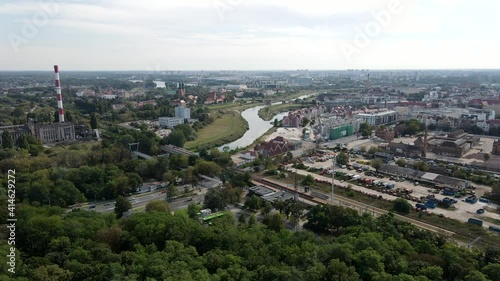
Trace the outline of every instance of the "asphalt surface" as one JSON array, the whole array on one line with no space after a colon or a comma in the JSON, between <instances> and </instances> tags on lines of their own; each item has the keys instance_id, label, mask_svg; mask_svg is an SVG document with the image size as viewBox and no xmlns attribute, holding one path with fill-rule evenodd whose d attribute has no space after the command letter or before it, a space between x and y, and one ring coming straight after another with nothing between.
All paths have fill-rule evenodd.
<instances>
[{"instance_id":1,"label":"asphalt surface","mask_svg":"<svg viewBox=\"0 0 500 281\"><path fill-rule=\"evenodd\" d=\"M160 191L154 191L152 192L148 192L128 197L127 198L132 205L132 210L137 211L142 211L145 206L151 201L156 200L166 200L165 194ZM195 191L195 195L179 198L172 200L169 204L172 210L178 210L187 208L188 205L192 203L197 203L202 204L207 190L208 189L204 188L203 189ZM109 213L114 212L115 205L113 200L105 201L97 202L94 208L89 208L95 204L91 203L90 205L85 205L81 207L84 210L94 211L102 213Z\"/></svg>"}]
</instances>

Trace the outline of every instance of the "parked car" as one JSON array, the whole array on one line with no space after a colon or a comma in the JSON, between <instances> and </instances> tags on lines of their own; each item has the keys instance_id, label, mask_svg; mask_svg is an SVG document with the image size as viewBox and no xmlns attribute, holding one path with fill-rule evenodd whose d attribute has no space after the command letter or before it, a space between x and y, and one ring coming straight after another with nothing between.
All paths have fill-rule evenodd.
<instances>
[{"instance_id":1,"label":"parked car","mask_svg":"<svg viewBox=\"0 0 500 281\"><path fill-rule=\"evenodd\" d=\"M482 214L486 211L483 209L479 209L475 212L478 214Z\"/></svg>"}]
</instances>

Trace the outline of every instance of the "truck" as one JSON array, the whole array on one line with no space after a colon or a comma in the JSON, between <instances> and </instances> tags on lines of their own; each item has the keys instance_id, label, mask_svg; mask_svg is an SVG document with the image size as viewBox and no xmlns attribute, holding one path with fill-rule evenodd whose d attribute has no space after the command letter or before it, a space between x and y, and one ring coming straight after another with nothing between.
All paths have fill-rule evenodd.
<instances>
[{"instance_id":1,"label":"truck","mask_svg":"<svg viewBox=\"0 0 500 281\"><path fill-rule=\"evenodd\" d=\"M456 193L452 190L448 189L444 189L443 191L442 189L442 194L446 196L454 196L455 194Z\"/></svg>"},{"instance_id":2,"label":"truck","mask_svg":"<svg viewBox=\"0 0 500 281\"><path fill-rule=\"evenodd\" d=\"M468 221L468 223L474 224L482 227L483 225L483 221L473 218L469 218Z\"/></svg>"},{"instance_id":3,"label":"truck","mask_svg":"<svg viewBox=\"0 0 500 281\"><path fill-rule=\"evenodd\" d=\"M436 208L437 202L430 200L429 200L425 202L425 206L432 209Z\"/></svg>"},{"instance_id":4,"label":"truck","mask_svg":"<svg viewBox=\"0 0 500 281\"><path fill-rule=\"evenodd\" d=\"M427 206L426 206L423 204L418 203L415 205L417 209L426 210L427 210Z\"/></svg>"},{"instance_id":5,"label":"truck","mask_svg":"<svg viewBox=\"0 0 500 281\"><path fill-rule=\"evenodd\" d=\"M465 202L472 204L478 203L476 202L478 201L477 197L473 196L469 196L471 197L467 197L465 200Z\"/></svg>"},{"instance_id":6,"label":"truck","mask_svg":"<svg viewBox=\"0 0 500 281\"><path fill-rule=\"evenodd\" d=\"M357 163L365 165L370 165L371 161L369 160L358 160Z\"/></svg>"},{"instance_id":7,"label":"truck","mask_svg":"<svg viewBox=\"0 0 500 281\"><path fill-rule=\"evenodd\" d=\"M500 233L500 227L494 226L489 226L489 230L493 231L498 232Z\"/></svg>"},{"instance_id":8,"label":"truck","mask_svg":"<svg viewBox=\"0 0 500 281\"><path fill-rule=\"evenodd\" d=\"M365 178L363 179L365 186L369 187L367 186L372 186L374 182L373 181L373 180L369 178Z\"/></svg>"},{"instance_id":9,"label":"truck","mask_svg":"<svg viewBox=\"0 0 500 281\"><path fill-rule=\"evenodd\" d=\"M479 202L485 203L489 203L488 204L490 203L489 200L489 199L483 197L479 197Z\"/></svg>"}]
</instances>

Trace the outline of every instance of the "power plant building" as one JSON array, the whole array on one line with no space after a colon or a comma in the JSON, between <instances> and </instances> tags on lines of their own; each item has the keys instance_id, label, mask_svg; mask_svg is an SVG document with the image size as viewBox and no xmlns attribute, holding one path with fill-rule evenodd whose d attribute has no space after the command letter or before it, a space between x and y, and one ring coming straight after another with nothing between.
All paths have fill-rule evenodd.
<instances>
[{"instance_id":1,"label":"power plant building","mask_svg":"<svg viewBox=\"0 0 500 281\"><path fill-rule=\"evenodd\" d=\"M73 141L76 139L75 126L72 122L65 122L64 110L62 101L61 86L59 75L59 70L57 65L54 66L55 78L55 89L57 97L58 113L59 122L55 123L50 123L44 124L38 123L31 119L25 125L6 126L0 127L0 133L6 130L10 132L15 143L21 135L31 135L36 137L44 144L68 141Z\"/></svg>"}]
</instances>

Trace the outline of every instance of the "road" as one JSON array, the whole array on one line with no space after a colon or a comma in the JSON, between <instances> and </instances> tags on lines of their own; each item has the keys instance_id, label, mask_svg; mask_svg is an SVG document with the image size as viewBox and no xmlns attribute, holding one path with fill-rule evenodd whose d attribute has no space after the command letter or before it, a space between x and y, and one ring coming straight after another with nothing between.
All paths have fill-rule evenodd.
<instances>
[{"instance_id":1,"label":"road","mask_svg":"<svg viewBox=\"0 0 500 281\"><path fill-rule=\"evenodd\" d=\"M137 211L142 211L148 202L155 200L165 200L165 193L161 193L161 191L155 191L153 192L148 192L138 195L127 197L127 198L132 205L132 210ZM187 208L188 205L192 203L202 203L207 191L206 187L196 191L196 195L175 199L168 203L173 211ZM86 205L81 209L95 211L101 213L109 213L114 212L115 205L114 204L114 199L109 201L103 201L95 203L95 208L89 208L90 205Z\"/></svg>"}]
</instances>

